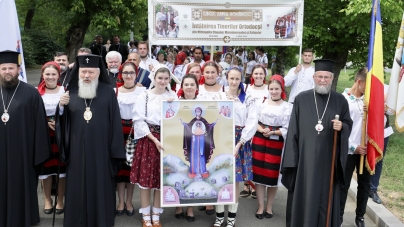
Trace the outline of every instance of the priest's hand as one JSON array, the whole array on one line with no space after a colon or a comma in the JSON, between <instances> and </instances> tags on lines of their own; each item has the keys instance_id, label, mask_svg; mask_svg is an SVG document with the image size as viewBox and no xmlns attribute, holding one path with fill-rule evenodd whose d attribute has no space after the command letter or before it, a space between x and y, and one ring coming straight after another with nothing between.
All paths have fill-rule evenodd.
<instances>
[{"instance_id":1,"label":"priest's hand","mask_svg":"<svg viewBox=\"0 0 404 227\"><path fill-rule=\"evenodd\" d=\"M334 120L336 119L332 120L333 124L333 129L337 131L340 131L342 128L342 122L338 120Z\"/></svg>"},{"instance_id":2,"label":"priest's hand","mask_svg":"<svg viewBox=\"0 0 404 227\"><path fill-rule=\"evenodd\" d=\"M70 99L69 92L70 91L66 91L62 96L61 94L59 105L60 103L60 106L66 105L68 104Z\"/></svg>"},{"instance_id":3,"label":"priest's hand","mask_svg":"<svg viewBox=\"0 0 404 227\"><path fill-rule=\"evenodd\" d=\"M365 155L367 154L367 148L366 146L358 145L356 148L354 153L356 154Z\"/></svg>"}]
</instances>

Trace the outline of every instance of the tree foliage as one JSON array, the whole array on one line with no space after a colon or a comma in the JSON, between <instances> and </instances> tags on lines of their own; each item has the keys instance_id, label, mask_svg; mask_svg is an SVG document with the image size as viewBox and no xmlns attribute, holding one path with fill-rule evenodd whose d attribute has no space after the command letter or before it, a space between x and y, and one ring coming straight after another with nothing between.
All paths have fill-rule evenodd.
<instances>
[{"instance_id":1,"label":"tree foliage","mask_svg":"<svg viewBox=\"0 0 404 227\"><path fill-rule=\"evenodd\" d=\"M368 50L372 1L368 0L357 0L353 1L345 0L306 0L304 14L304 27L303 40L304 46L314 48L316 56L334 60L336 64L334 68L334 77L333 88L335 89L340 70L345 66L347 61L352 61L355 67L366 66ZM383 35L384 62L386 66L390 66L394 53L394 48L396 44L404 5L404 1L388 0L382 0L381 7Z\"/></svg>"}]
</instances>

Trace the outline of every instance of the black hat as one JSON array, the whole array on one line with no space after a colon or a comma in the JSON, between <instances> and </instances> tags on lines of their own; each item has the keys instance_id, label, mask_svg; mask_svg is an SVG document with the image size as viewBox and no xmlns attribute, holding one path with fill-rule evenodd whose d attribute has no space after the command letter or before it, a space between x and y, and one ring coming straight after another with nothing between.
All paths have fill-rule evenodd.
<instances>
[{"instance_id":1,"label":"black hat","mask_svg":"<svg viewBox=\"0 0 404 227\"><path fill-rule=\"evenodd\" d=\"M15 51L6 50L4 51L0 51L0 64L7 63L13 63L19 65L20 65L20 53Z\"/></svg>"},{"instance_id":2,"label":"black hat","mask_svg":"<svg viewBox=\"0 0 404 227\"><path fill-rule=\"evenodd\" d=\"M96 55L79 55L81 56L77 56L78 65L79 67L88 68L100 68L100 65L103 64L101 60L100 62L100 56Z\"/></svg>"},{"instance_id":3,"label":"black hat","mask_svg":"<svg viewBox=\"0 0 404 227\"><path fill-rule=\"evenodd\" d=\"M318 60L314 60L315 66L315 72L320 71L327 71L333 73L333 69L335 61L327 59L316 59Z\"/></svg>"}]
</instances>

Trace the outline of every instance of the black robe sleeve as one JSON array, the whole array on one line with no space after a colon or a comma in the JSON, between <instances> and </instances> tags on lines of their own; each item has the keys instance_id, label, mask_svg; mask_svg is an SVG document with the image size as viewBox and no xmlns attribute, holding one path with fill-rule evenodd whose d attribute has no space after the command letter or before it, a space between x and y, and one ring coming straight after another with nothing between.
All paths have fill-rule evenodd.
<instances>
[{"instance_id":1,"label":"black robe sleeve","mask_svg":"<svg viewBox=\"0 0 404 227\"><path fill-rule=\"evenodd\" d=\"M287 137L285 143L284 153L282 163L281 169L282 177L281 182L289 191L293 191L297 173L297 167L299 159L299 148L298 146L299 142L299 138L298 131L299 133L298 118L299 110L298 103L295 102L292 111L288 129Z\"/></svg>"},{"instance_id":2,"label":"black robe sleeve","mask_svg":"<svg viewBox=\"0 0 404 227\"><path fill-rule=\"evenodd\" d=\"M34 165L38 165L42 163L48 159L50 155L51 148L49 136L45 136L45 135L49 135L49 128L46 119L46 114L43 101L39 93L36 97L37 106L33 105L37 108L36 113L36 117L35 136L35 140ZM46 139L43 138L46 137Z\"/></svg>"},{"instance_id":3,"label":"black robe sleeve","mask_svg":"<svg viewBox=\"0 0 404 227\"><path fill-rule=\"evenodd\" d=\"M70 145L69 141L70 131L69 117L68 115L67 106L64 106L64 111L62 115L60 115L60 108L58 104L57 107L55 114L55 133L56 141L60 154L60 158L62 162L67 164L69 160L69 149Z\"/></svg>"}]
</instances>

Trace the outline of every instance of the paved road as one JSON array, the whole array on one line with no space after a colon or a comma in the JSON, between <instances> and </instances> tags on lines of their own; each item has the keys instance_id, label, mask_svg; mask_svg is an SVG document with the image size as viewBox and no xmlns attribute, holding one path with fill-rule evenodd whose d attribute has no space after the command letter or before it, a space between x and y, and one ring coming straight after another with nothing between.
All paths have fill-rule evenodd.
<instances>
[{"instance_id":1,"label":"paved road","mask_svg":"<svg viewBox=\"0 0 404 227\"><path fill-rule=\"evenodd\" d=\"M265 219L259 220L254 215L258 207L257 200L250 198L240 198L238 211L236 221L238 227L265 227L269 226L276 227L285 227L285 213L286 207L287 191L284 187L280 187L277 194L273 205L274 217L270 219ZM175 208L165 208L164 212L161 217L162 223L165 227L191 226L194 227L207 227L212 225L215 219L215 215L209 216L202 211L198 211L195 207L194 213L196 217L196 221L192 224L183 219L184 220L179 220L174 217ZM133 202L136 214L131 217L125 216L116 217L115 222L115 227L126 227L141 226L142 216L137 212L140 207L139 189L136 186ZM355 211L355 203L349 196L348 199L345 213L343 227L350 227L354 226ZM44 206L44 202L42 190L38 188L39 207L41 220L40 224L35 226L47 227L52 225L52 215L47 215L42 212ZM28 83L34 86L37 86L40 76L40 70L31 70L27 72ZM57 215L55 226L63 226L63 215ZM377 227L367 216L365 218L367 227ZM370 199L369 202L373 202Z\"/></svg>"}]
</instances>

